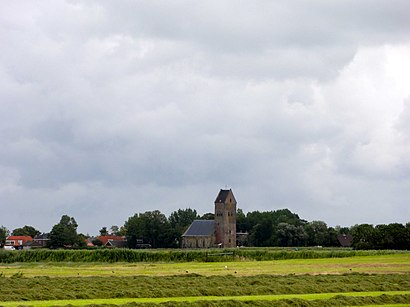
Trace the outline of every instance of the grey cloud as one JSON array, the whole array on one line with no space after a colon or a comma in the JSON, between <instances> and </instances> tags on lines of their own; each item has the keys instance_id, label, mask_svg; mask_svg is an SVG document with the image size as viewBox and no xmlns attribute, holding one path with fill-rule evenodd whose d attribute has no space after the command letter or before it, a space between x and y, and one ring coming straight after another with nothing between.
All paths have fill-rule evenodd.
<instances>
[{"instance_id":1,"label":"grey cloud","mask_svg":"<svg viewBox=\"0 0 410 307\"><path fill-rule=\"evenodd\" d=\"M322 219L331 224L350 224L362 222L404 221L400 208L406 212L409 161L408 106L402 103L410 94L402 79L409 78L407 70L386 70L394 56L385 45L395 49L397 41L408 51L409 23L407 1L387 2L353 2L330 3L326 1L301 2L210 2L194 5L186 2L100 2L55 1L32 4L10 3L0 14L1 33L0 78L0 208L17 208L4 218L36 226L45 231L64 214L74 215L85 232L96 233L100 227L123 222L129 215L146 210L159 209L167 213L189 205L201 212L212 211L212 201L217 190L226 185L233 188L243 210L271 210L286 206L307 219ZM385 210L367 218L370 203ZM353 219L340 211L349 212L356 206L364 206ZM15 218L27 211L33 213L22 219ZM112 221L102 212L112 212ZM48 214L47 222L41 217Z\"/></svg>"}]
</instances>

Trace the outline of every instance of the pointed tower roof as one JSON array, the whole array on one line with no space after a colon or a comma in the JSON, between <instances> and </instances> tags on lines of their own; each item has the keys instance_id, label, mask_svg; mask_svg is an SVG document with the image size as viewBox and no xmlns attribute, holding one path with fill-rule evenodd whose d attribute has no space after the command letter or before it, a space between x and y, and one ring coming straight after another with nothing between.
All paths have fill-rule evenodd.
<instances>
[{"instance_id":1,"label":"pointed tower roof","mask_svg":"<svg viewBox=\"0 0 410 307\"><path fill-rule=\"evenodd\" d=\"M221 189L215 201L215 203L224 203L226 202L229 195L231 195L231 196L235 201L236 202L235 198L231 189L227 190Z\"/></svg>"}]
</instances>

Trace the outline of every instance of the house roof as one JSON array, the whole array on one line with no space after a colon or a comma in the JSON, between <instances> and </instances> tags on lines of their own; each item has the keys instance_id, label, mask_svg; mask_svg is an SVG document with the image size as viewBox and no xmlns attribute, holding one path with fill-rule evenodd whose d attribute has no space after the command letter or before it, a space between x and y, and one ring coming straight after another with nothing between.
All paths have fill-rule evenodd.
<instances>
[{"instance_id":1,"label":"house roof","mask_svg":"<svg viewBox=\"0 0 410 307\"><path fill-rule=\"evenodd\" d=\"M127 241L125 240L117 241L119 240L110 240L104 245L108 246L120 248L123 248L127 246Z\"/></svg>"},{"instance_id":2,"label":"house roof","mask_svg":"<svg viewBox=\"0 0 410 307\"><path fill-rule=\"evenodd\" d=\"M343 234L339 235L338 234L337 238L342 247L350 247L352 244L353 239L352 235L348 234L349 235Z\"/></svg>"},{"instance_id":3,"label":"house roof","mask_svg":"<svg viewBox=\"0 0 410 307\"><path fill-rule=\"evenodd\" d=\"M7 240L16 240L31 241L32 239L32 237L30 236L9 236L8 235Z\"/></svg>"},{"instance_id":4,"label":"house roof","mask_svg":"<svg viewBox=\"0 0 410 307\"><path fill-rule=\"evenodd\" d=\"M14 241L13 245L15 246L19 246L19 242L17 241L23 241L20 243L24 244L29 241L32 241L32 237L30 236L8 236L6 239L6 244L7 246L7 241Z\"/></svg>"},{"instance_id":5,"label":"house roof","mask_svg":"<svg viewBox=\"0 0 410 307\"><path fill-rule=\"evenodd\" d=\"M37 235L32 239L35 240L49 240L49 234L47 233L43 233L38 235Z\"/></svg>"},{"instance_id":6,"label":"house roof","mask_svg":"<svg viewBox=\"0 0 410 307\"><path fill-rule=\"evenodd\" d=\"M187 230L185 232L182 236L209 236L213 234L214 232L214 227L215 223L214 220L194 220Z\"/></svg>"},{"instance_id":7,"label":"house roof","mask_svg":"<svg viewBox=\"0 0 410 307\"><path fill-rule=\"evenodd\" d=\"M225 203L226 200L229 194L229 192L232 190L225 190L221 189L215 201L215 203Z\"/></svg>"},{"instance_id":8,"label":"house roof","mask_svg":"<svg viewBox=\"0 0 410 307\"><path fill-rule=\"evenodd\" d=\"M110 242L115 241L124 241L126 240L125 236L120 236L109 235L105 236L98 236L97 239L100 240L105 246L110 240Z\"/></svg>"}]
</instances>

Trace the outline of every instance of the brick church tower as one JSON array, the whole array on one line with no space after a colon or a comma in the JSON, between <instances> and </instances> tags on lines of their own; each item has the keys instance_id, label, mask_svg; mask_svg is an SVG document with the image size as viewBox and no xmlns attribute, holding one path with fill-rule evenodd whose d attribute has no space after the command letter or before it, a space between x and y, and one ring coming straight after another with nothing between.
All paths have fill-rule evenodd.
<instances>
[{"instance_id":1,"label":"brick church tower","mask_svg":"<svg viewBox=\"0 0 410 307\"><path fill-rule=\"evenodd\" d=\"M236 247L236 207L237 203L231 189L227 190L223 190L221 189L215 201L215 243L221 246L226 248L231 247Z\"/></svg>"}]
</instances>

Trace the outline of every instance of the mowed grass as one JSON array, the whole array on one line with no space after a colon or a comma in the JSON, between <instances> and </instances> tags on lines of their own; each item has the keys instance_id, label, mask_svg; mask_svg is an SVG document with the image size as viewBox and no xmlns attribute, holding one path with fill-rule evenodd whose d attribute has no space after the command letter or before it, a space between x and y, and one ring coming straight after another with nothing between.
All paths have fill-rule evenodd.
<instances>
[{"instance_id":1,"label":"mowed grass","mask_svg":"<svg viewBox=\"0 0 410 307\"><path fill-rule=\"evenodd\" d=\"M105 263L61 262L0 264L0 306L50 306L121 305L128 306L162 304L169 306L184 306L189 302L191 306L269 306L273 304L280 306L340 306L398 304L410 305L410 253L371 256L358 256L346 258L299 259L265 261L199 262L173 263L147 262L129 263Z\"/></svg>"},{"instance_id":2,"label":"mowed grass","mask_svg":"<svg viewBox=\"0 0 410 307\"><path fill-rule=\"evenodd\" d=\"M196 274L204 276L223 275L250 276L263 274L272 275L301 274L335 274L358 273L381 274L398 274L410 272L410 254L393 254L377 256L360 256L345 258L299 259L264 261L204 262L168 263L63 263L50 262L46 263L17 263L0 265L0 276L9 277L16 274L26 277L47 276L51 277L96 276L168 276L188 274Z\"/></svg>"},{"instance_id":3,"label":"mowed grass","mask_svg":"<svg viewBox=\"0 0 410 307\"><path fill-rule=\"evenodd\" d=\"M233 296L206 296L186 297L154 298L126 298L104 299L88 299L66 300L34 301L2 302L2 306L12 307L21 305L38 307L43 306L63 306L67 305L76 306L99 305L122 305L132 303L136 303L140 304L145 303L157 304L169 302L180 302L191 303L201 301L212 301L216 302L223 301L244 301L248 302L257 301L272 301L296 299L311 301L309 300L328 300L338 296L351 297L375 297L384 295L393 296L402 295L400 296L410 295L410 291L392 291L388 292L384 291L375 291L371 292L354 292L332 293L299 294L275 295L255 295Z\"/></svg>"}]
</instances>

